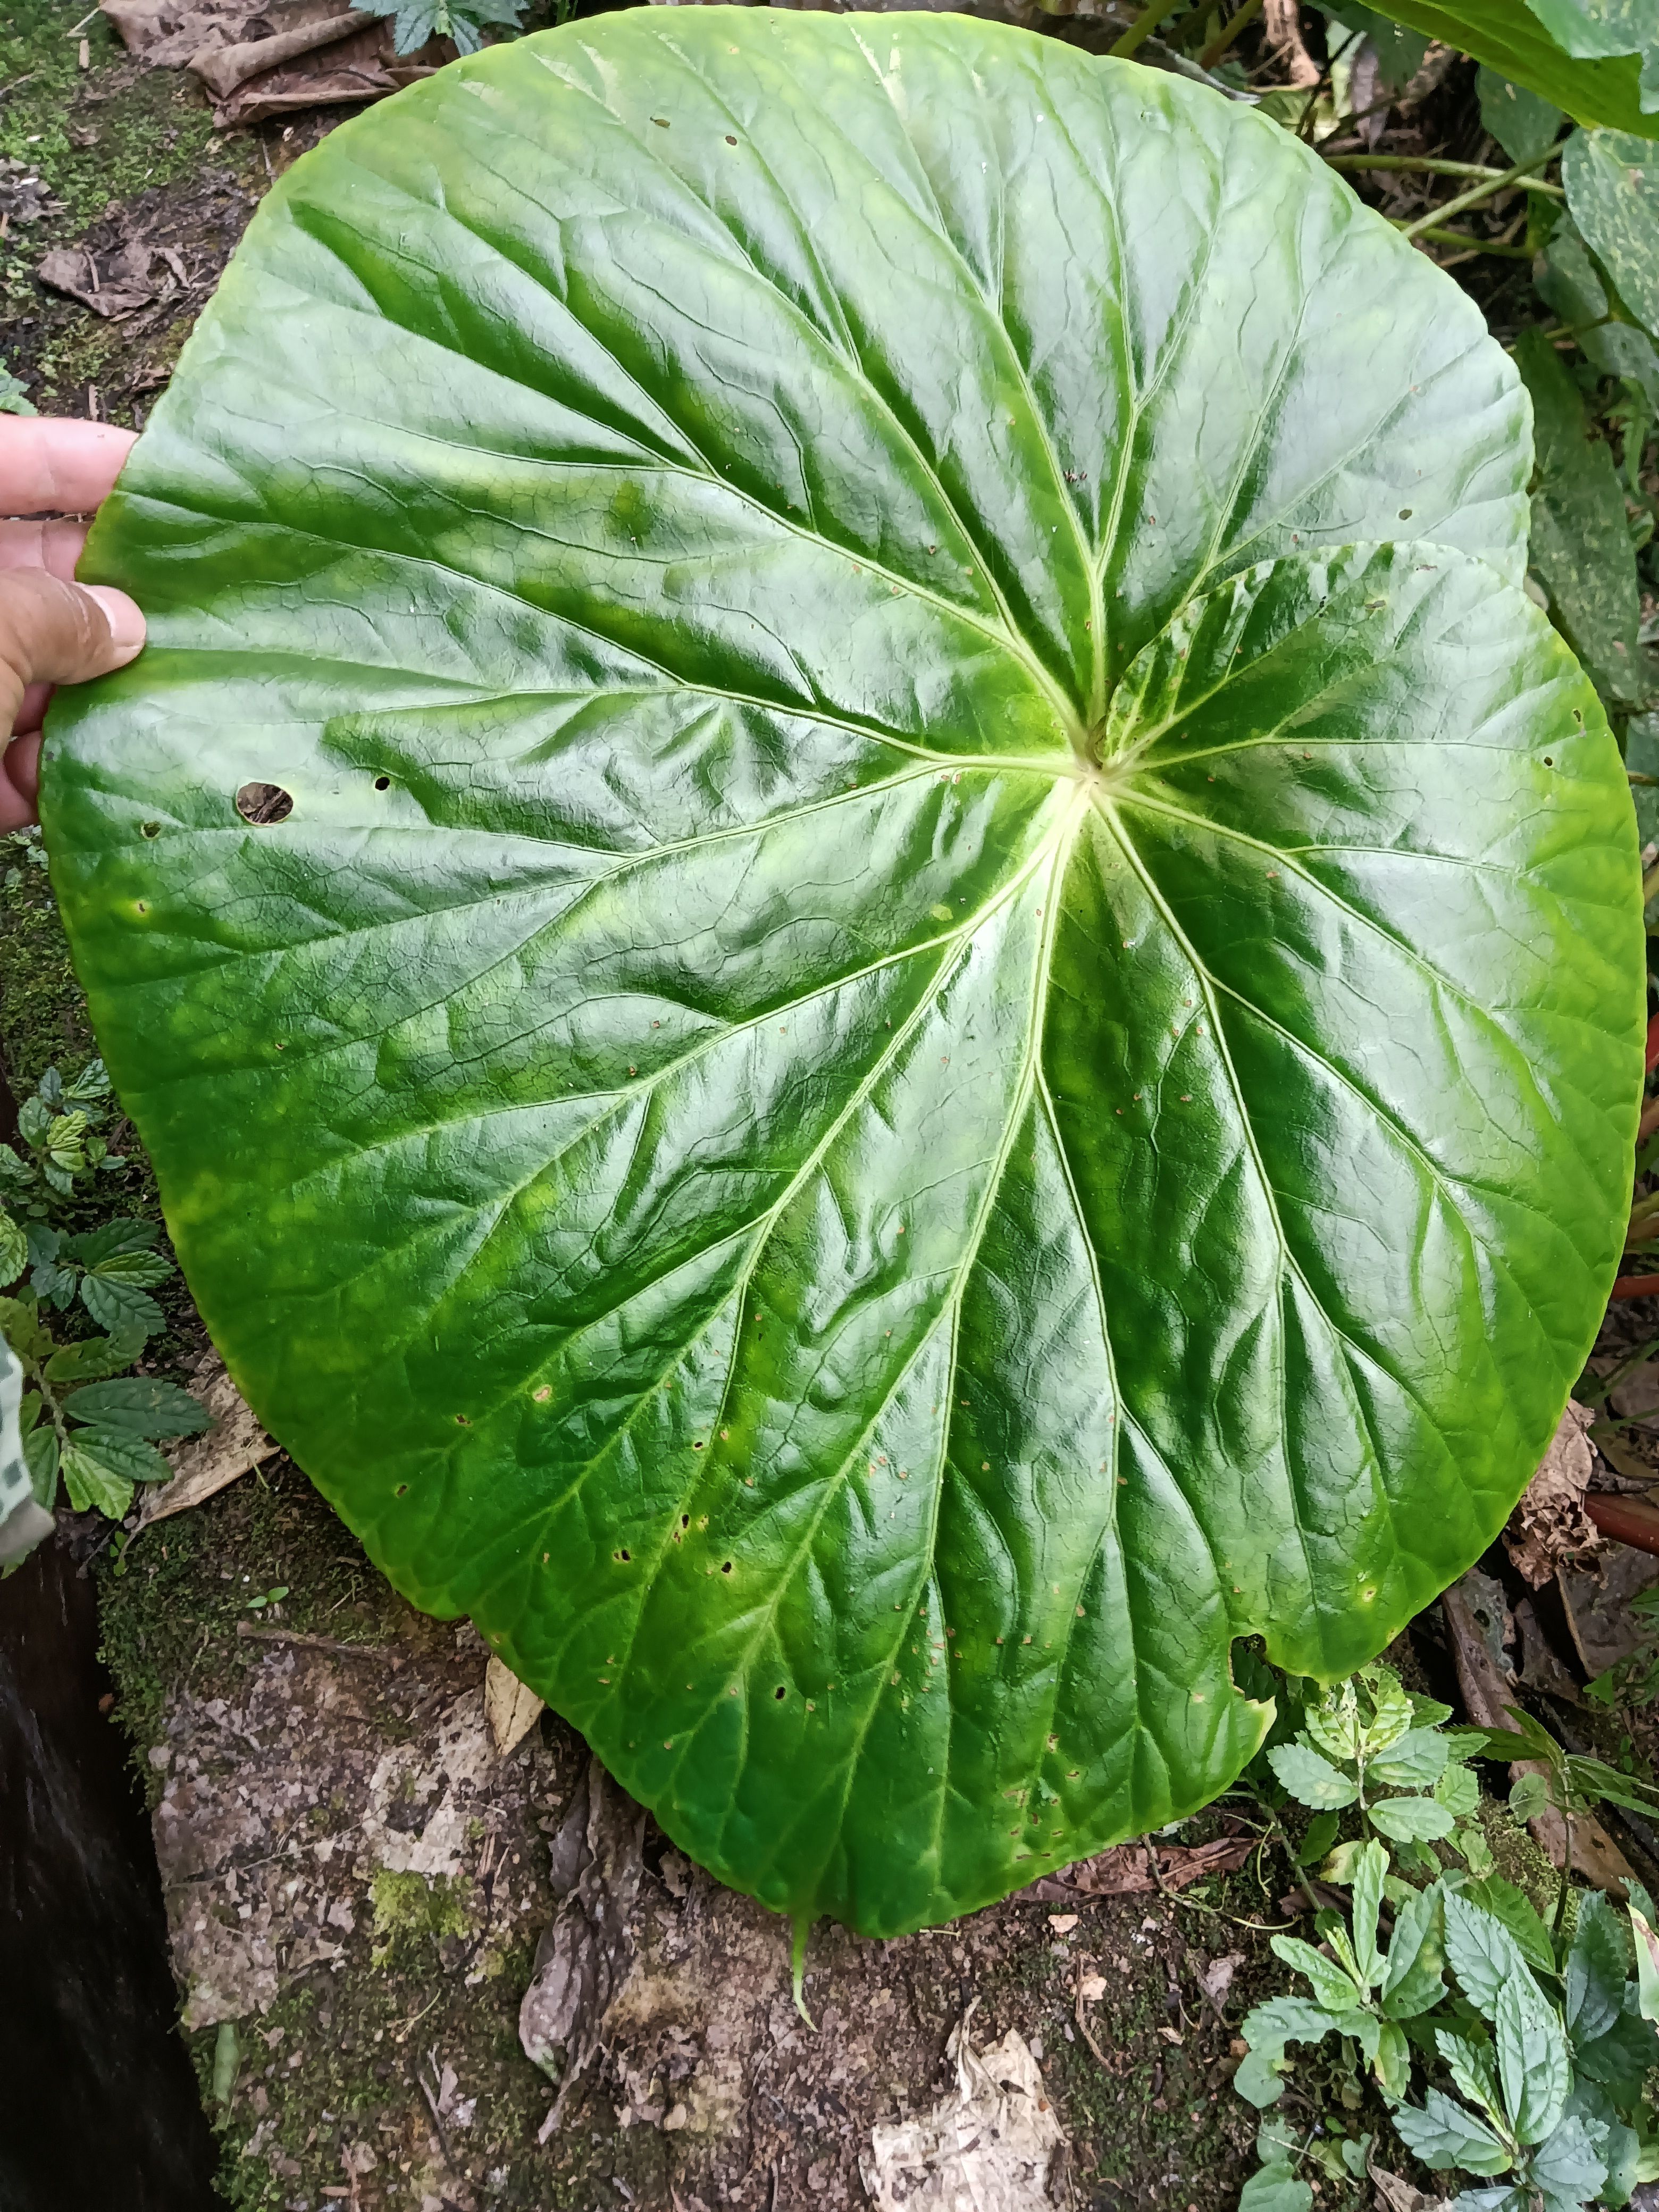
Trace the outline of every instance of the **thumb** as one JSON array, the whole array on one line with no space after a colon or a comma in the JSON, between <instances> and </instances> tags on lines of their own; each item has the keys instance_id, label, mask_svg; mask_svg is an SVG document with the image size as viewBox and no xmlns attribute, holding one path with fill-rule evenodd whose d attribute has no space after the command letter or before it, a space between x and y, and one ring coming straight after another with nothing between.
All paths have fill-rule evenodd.
<instances>
[{"instance_id":1,"label":"thumb","mask_svg":"<svg viewBox=\"0 0 1659 2212\"><path fill-rule=\"evenodd\" d=\"M0 572L0 736L12 732L29 685L78 683L112 671L131 659L143 645L145 622L136 603L117 589L68 583L40 569L26 568Z\"/></svg>"}]
</instances>

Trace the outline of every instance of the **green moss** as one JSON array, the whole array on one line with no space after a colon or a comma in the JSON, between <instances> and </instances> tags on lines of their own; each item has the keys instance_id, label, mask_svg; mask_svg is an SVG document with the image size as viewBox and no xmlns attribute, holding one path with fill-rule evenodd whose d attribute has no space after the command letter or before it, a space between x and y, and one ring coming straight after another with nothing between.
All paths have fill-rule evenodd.
<instances>
[{"instance_id":1,"label":"green moss","mask_svg":"<svg viewBox=\"0 0 1659 2212\"><path fill-rule=\"evenodd\" d=\"M195 78L176 70L143 70L127 58L119 38L101 13L83 22L87 11L76 0L11 0L0 23L0 82L16 87L0 106L0 154L29 163L64 208L52 229L82 230L110 203L188 176L225 143L213 128L205 97ZM44 231L40 222L11 234L13 258L30 258ZM82 40L88 52L88 69L78 66Z\"/></svg>"},{"instance_id":2,"label":"green moss","mask_svg":"<svg viewBox=\"0 0 1659 2212\"><path fill-rule=\"evenodd\" d=\"M184 1689L210 1680L231 1689L258 1654L258 1642L238 1639L238 1622L257 1628L276 1624L343 1641L380 1643L398 1633L399 1601L303 1476L278 1460L244 1478L215 1501L211 1516L195 1510L155 1524L138 1535L121 1559L106 1553L100 1564L100 1623L104 1655L119 1686L119 1715L139 1753L138 1770L154 1799L161 1784L142 1754L162 1736L167 1711ZM278 1607L254 1610L247 1601L281 1583L289 1593Z\"/></svg>"},{"instance_id":3,"label":"green moss","mask_svg":"<svg viewBox=\"0 0 1659 2212\"><path fill-rule=\"evenodd\" d=\"M1517 1825L1503 1804L1483 1796L1477 1812L1480 1826L1493 1855L1498 1871L1521 1889L1547 1921L1554 1911L1560 1877L1547 1856L1526 1829Z\"/></svg>"},{"instance_id":4,"label":"green moss","mask_svg":"<svg viewBox=\"0 0 1659 2212\"><path fill-rule=\"evenodd\" d=\"M376 1942L371 1964L381 1968L395 1958L405 1958L447 1936L463 1936L469 1931L471 1917L458 1886L446 1877L428 1878L418 1873L382 1869L372 1879L370 1893Z\"/></svg>"},{"instance_id":5,"label":"green moss","mask_svg":"<svg viewBox=\"0 0 1659 2212\"><path fill-rule=\"evenodd\" d=\"M33 1085L48 1064L56 1063L68 1079L94 1056L95 1046L46 872L26 856L39 842L0 840L0 1055L10 1086L20 1097Z\"/></svg>"}]
</instances>

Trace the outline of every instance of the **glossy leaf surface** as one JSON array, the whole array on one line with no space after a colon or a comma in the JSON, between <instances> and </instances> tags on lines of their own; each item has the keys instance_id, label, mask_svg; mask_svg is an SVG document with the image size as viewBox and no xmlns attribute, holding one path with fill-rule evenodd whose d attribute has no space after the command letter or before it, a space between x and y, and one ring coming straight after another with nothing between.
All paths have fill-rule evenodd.
<instances>
[{"instance_id":1,"label":"glossy leaf surface","mask_svg":"<svg viewBox=\"0 0 1659 2212\"><path fill-rule=\"evenodd\" d=\"M939 1918L1204 1802L1256 1749L1267 1715L1231 1686L1234 1638L1327 1679L1366 1658L1492 1539L1550 1437L1613 1272L1641 1073L1640 890L1623 771L1591 690L1525 594L1526 399L1471 305L1283 132L1181 81L962 20L691 9L617 15L477 57L336 131L269 196L95 532L87 571L138 592L153 642L135 668L55 709L46 802L55 878L112 1072L156 1163L176 1250L240 1387L417 1603L467 1613L688 1850L773 1905L890 1931Z\"/></svg>"}]
</instances>

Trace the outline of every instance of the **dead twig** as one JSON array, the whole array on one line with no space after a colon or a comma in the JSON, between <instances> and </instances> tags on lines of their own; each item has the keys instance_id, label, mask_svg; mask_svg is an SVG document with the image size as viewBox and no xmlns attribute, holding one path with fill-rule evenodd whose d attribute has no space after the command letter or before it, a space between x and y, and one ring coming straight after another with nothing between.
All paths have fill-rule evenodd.
<instances>
[{"instance_id":1,"label":"dead twig","mask_svg":"<svg viewBox=\"0 0 1659 2212\"><path fill-rule=\"evenodd\" d=\"M396 1668L402 1665L401 1656L386 1647L365 1644L356 1644L270 1626L259 1625L243 1620L237 1623L236 1634L241 1639L285 1643L349 1656L370 1659Z\"/></svg>"},{"instance_id":2,"label":"dead twig","mask_svg":"<svg viewBox=\"0 0 1659 2212\"><path fill-rule=\"evenodd\" d=\"M1103 2070L1109 2075L1111 2069L1085 2016L1082 1992L1083 1963L1080 1959L1077 1965L1074 1991L1074 2015L1079 2029Z\"/></svg>"}]
</instances>

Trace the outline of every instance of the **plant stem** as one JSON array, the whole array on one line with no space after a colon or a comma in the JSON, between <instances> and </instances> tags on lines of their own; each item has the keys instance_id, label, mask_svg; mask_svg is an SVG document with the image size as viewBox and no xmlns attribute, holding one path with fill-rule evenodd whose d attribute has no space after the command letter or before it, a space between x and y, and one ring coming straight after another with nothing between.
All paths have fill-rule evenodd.
<instances>
[{"instance_id":1,"label":"plant stem","mask_svg":"<svg viewBox=\"0 0 1659 2212\"><path fill-rule=\"evenodd\" d=\"M1202 48L1196 58L1198 65L1206 70L1212 69L1245 28L1261 15L1265 0L1243 0L1243 3L1212 40Z\"/></svg>"},{"instance_id":2,"label":"plant stem","mask_svg":"<svg viewBox=\"0 0 1659 2212\"><path fill-rule=\"evenodd\" d=\"M1258 1799L1268 1818L1287 1858L1294 1879L1302 1891L1311 1910L1316 1914L1322 1908L1319 1899L1305 1871L1299 1863L1290 1838L1276 1812Z\"/></svg>"},{"instance_id":3,"label":"plant stem","mask_svg":"<svg viewBox=\"0 0 1659 2212\"><path fill-rule=\"evenodd\" d=\"M1401 236L1408 241L1445 222L1448 218L1486 202L1498 194L1516 185L1553 158L1557 149L1553 146L1459 195L1401 229Z\"/></svg>"},{"instance_id":4,"label":"plant stem","mask_svg":"<svg viewBox=\"0 0 1659 2212\"><path fill-rule=\"evenodd\" d=\"M1439 226L1425 228L1419 224L1407 229L1401 225L1402 234L1415 239L1420 238L1425 243L1450 246L1477 253L1528 262L1534 258L1527 249L1497 241L1485 242L1468 233Z\"/></svg>"},{"instance_id":5,"label":"plant stem","mask_svg":"<svg viewBox=\"0 0 1659 2212\"><path fill-rule=\"evenodd\" d=\"M1573 1829L1572 1816L1564 1805L1562 1808L1564 1832L1564 1862L1552 1927L1552 1942L1558 1943L1564 1925L1572 1857Z\"/></svg>"},{"instance_id":6,"label":"plant stem","mask_svg":"<svg viewBox=\"0 0 1659 2212\"><path fill-rule=\"evenodd\" d=\"M1140 16L1108 51L1112 57L1126 58L1133 54L1151 34L1181 3L1181 0L1151 0Z\"/></svg>"},{"instance_id":7,"label":"plant stem","mask_svg":"<svg viewBox=\"0 0 1659 2212\"><path fill-rule=\"evenodd\" d=\"M1326 156L1327 166L1337 171L1411 171L1497 183L1506 173L1490 167L1436 157L1380 154L1337 155ZM1563 186L1534 177L1520 180L1517 189L1556 198L1565 198Z\"/></svg>"}]
</instances>

